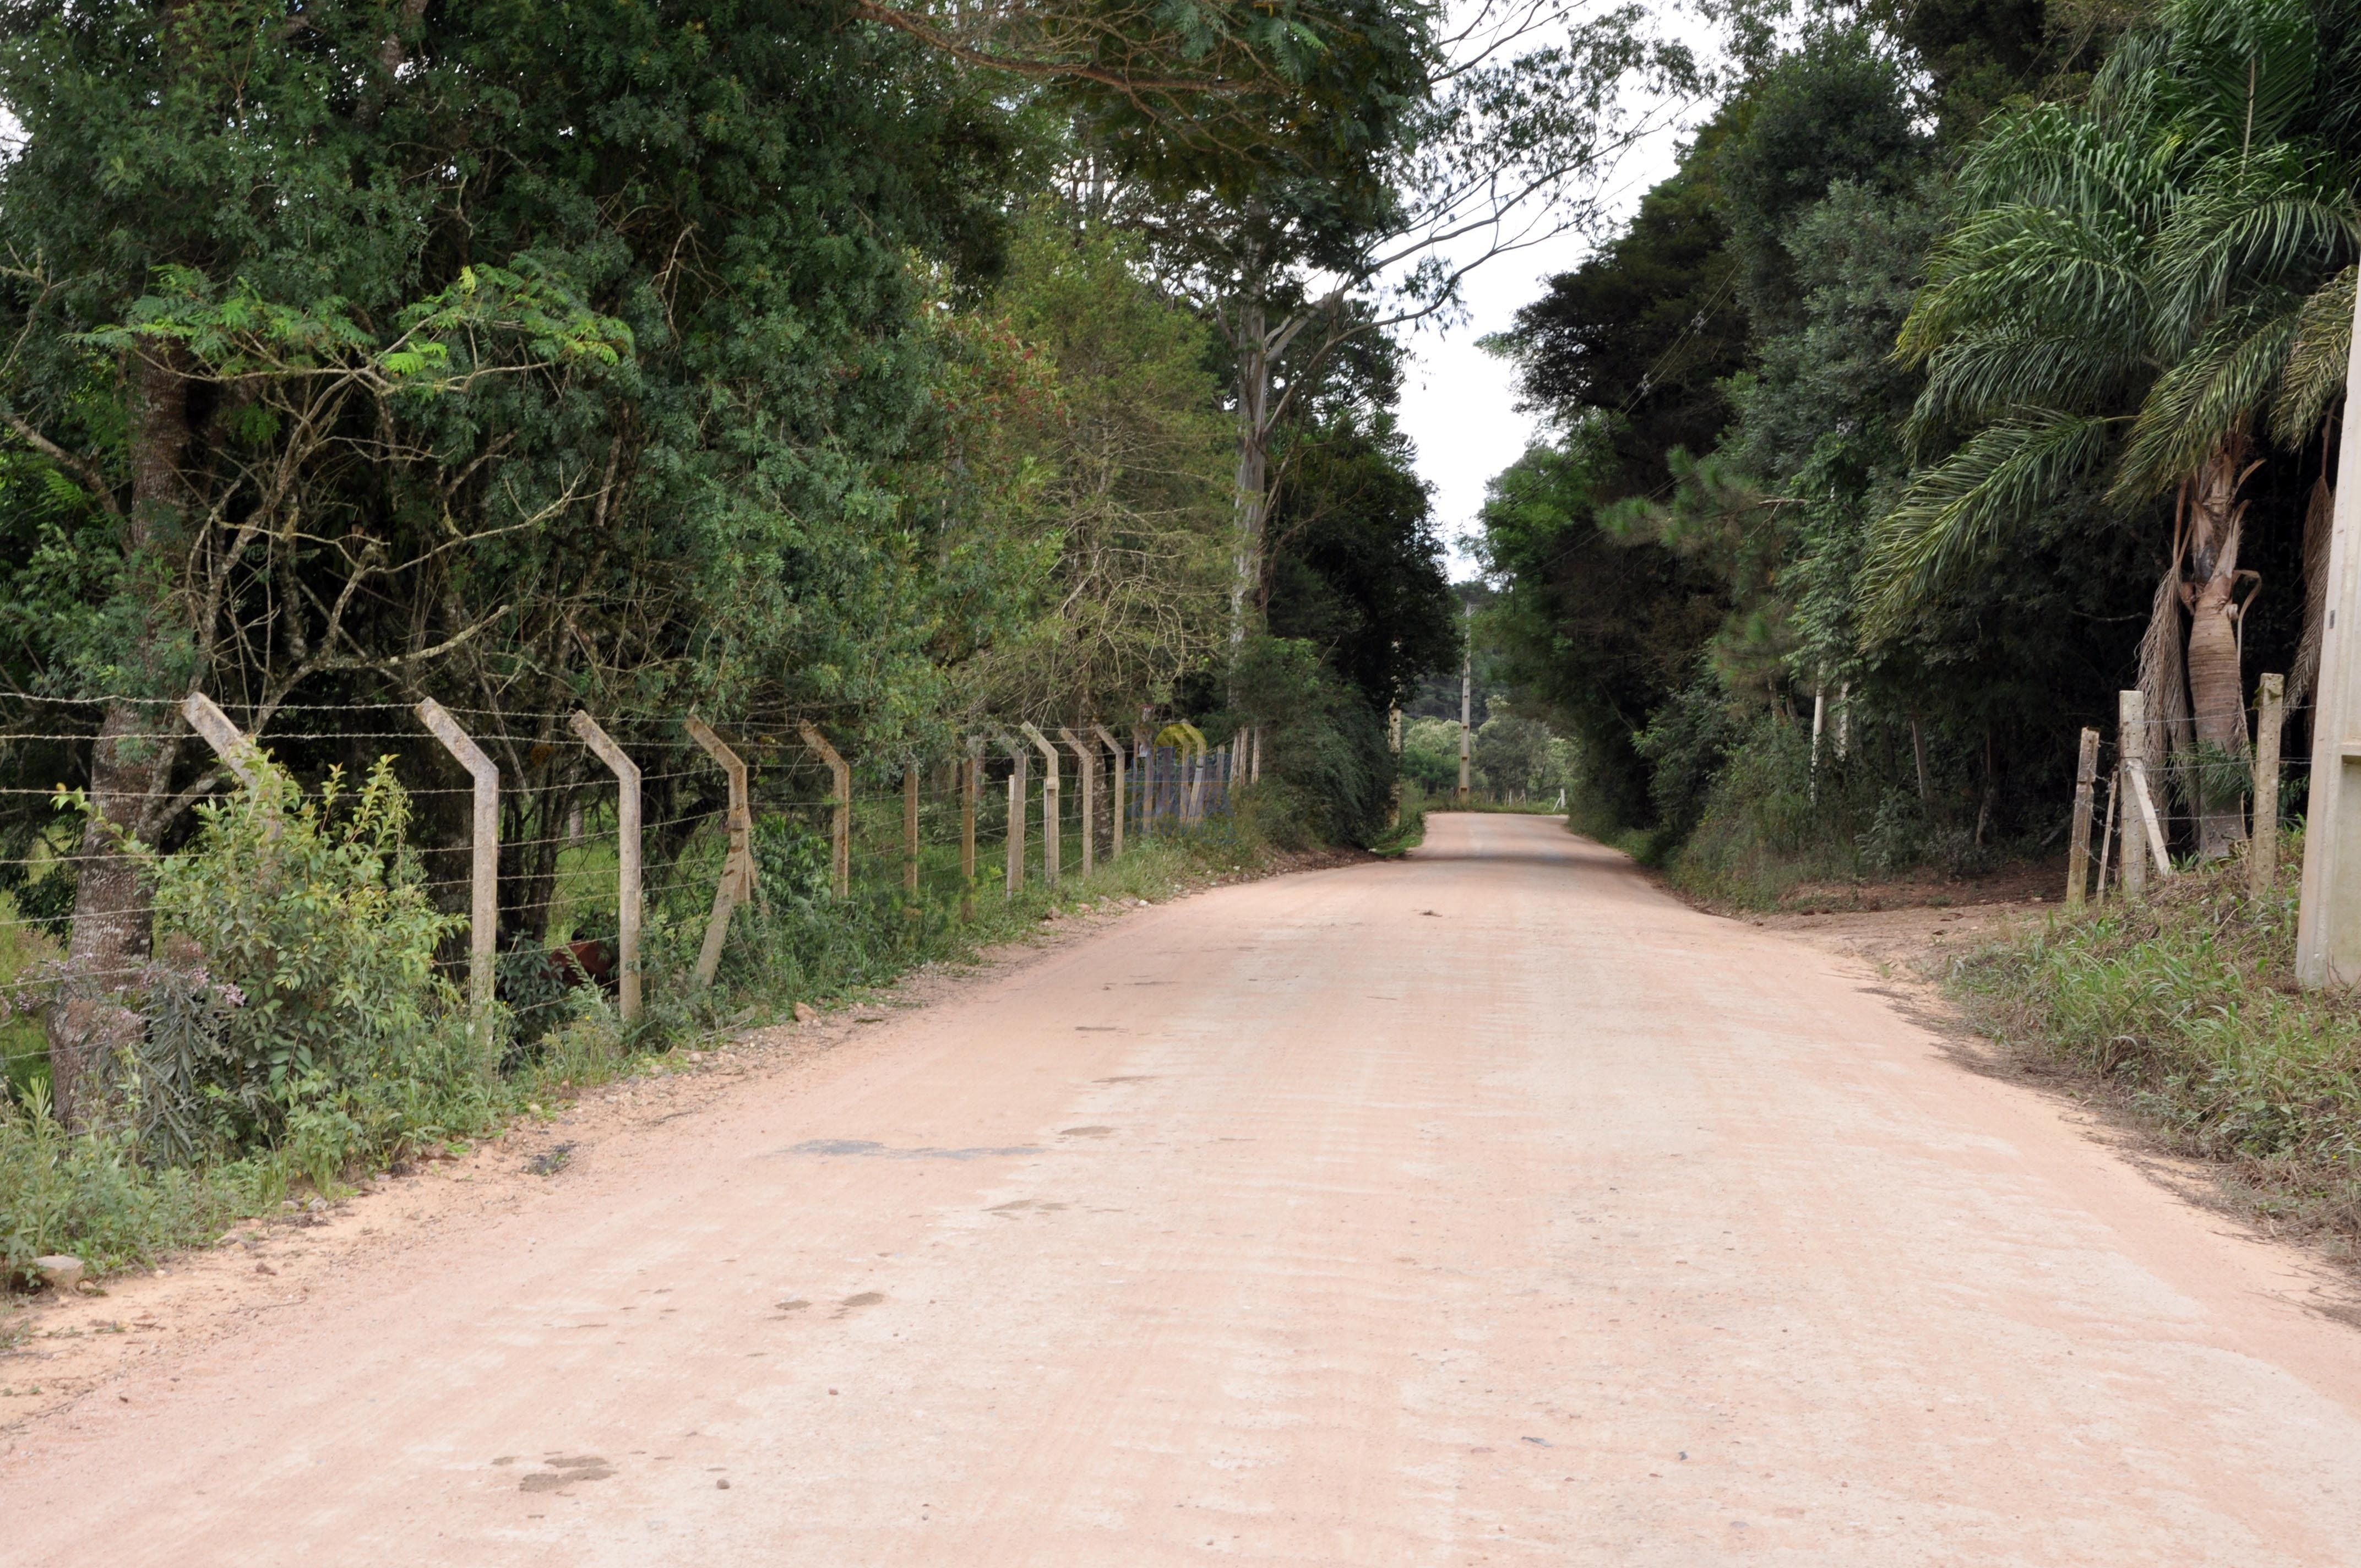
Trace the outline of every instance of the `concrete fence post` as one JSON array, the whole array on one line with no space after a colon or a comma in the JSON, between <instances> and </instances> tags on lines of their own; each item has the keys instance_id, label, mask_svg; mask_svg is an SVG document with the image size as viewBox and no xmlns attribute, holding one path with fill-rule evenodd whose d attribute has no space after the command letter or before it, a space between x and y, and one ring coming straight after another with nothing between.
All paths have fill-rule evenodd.
<instances>
[{"instance_id":1,"label":"concrete fence post","mask_svg":"<svg viewBox=\"0 0 2361 1568\"><path fill-rule=\"evenodd\" d=\"M807 747L822 759L830 770L833 785L833 806L831 828L832 882L834 894L840 897L850 894L850 818L851 796L850 766L815 726L806 720L798 722L798 733Z\"/></svg>"},{"instance_id":2,"label":"concrete fence post","mask_svg":"<svg viewBox=\"0 0 2361 1568\"><path fill-rule=\"evenodd\" d=\"M683 723L692 739L724 770L729 787L728 847L695 972L696 982L702 988L714 982L734 907L753 896L757 872L752 854L751 802L747 769L742 758L703 720L692 713Z\"/></svg>"},{"instance_id":3,"label":"concrete fence post","mask_svg":"<svg viewBox=\"0 0 2361 1568\"><path fill-rule=\"evenodd\" d=\"M2125 748L2125 768L2132 811L2126 814L2126 829L2143 828L2142 842L2160 878L2169 879L2176 873L2147 776L2144 702L2138 692L2124 694L2132 700L2130 710L2139 721L2133 729L2140 740L2137 749Z\"/></svg>"},{"instance_id":4,"label":"concrete fence post","mask_svg":"<svg viewBox=\"0 0 2361 1568\"><path fill-rule=\"evenodd\" d=\"M1044 841L1044 878L1046 886L1055 890L1060 881L1062 830L1060 806L1060 758L1058 750L1036 726L1025 721L1018 726L1027 739L1038 750L1044 761L1045 770L1042 790L1042 820Z\"/></svg>"},{"instance_id":5,"label":"concrete fence post","mask_svg":"<svg viewBox=\"0 0 2361 1568\"><path fill-rule=\"evenodd\" d=\"M428 697L418 704L416 709L426 727L471 775L473 785L470 929L470 1005L478 1017L488 1010L495 996L498 924L499 807L499 768L437 702Z\"/></svg>"},{"instance_id":6,"label":"concrete fence post","mask_svg":"<svg viewBox=\"0 0 2361 1568\"><path fill-rule=\"evenodd\" d=\"M258 785L258 749L208 696L192 692L183 701L181 707L184 718L242 784L250 789Z\"/></svg>"},{"instance_id":7,"label":"concrete fence post","mask_svg":"<svg viewBox=\"0 0 2361 1568\"><path fill-rule=\"evenodd\" d=\"M2147 879L2147 844L2135 797L2136 788L2135 767L2143 755L2146 743L2144 697L2138 690L2119 691L2117 746L2124 802L2121 842L2119 848L2119 886L2126 898L2144 895Z\"/></svg>"},{"instance_id":8,"label":"concrete fence post","mask_svg":"<svg viewBox=\"0 0 2361 1568\"><path fill-rule=\"evenodd\" d=\"M2361 420L2348 412L2343 421L2325 576L2325 609L2310 728L2312 740L2295 966L2298 982L2309 989L2361 983L2361 682L2356 682L2356 638L2361 635ZM2361 388L2361 332L2355 332L2348 356L2346 385Z\"/></svg>"},{"instance_id":9,"label":"concrete fence post","mask_svg":"<svg viewBox=\"0 0 2361 1568\"><path fill-rule=\"evenodd\" d=\"M1111 858L1119 859L1124 854L1126 811L1126 754L1111 731L1102 724L1093 723L1090 728L1101 745L1104 747L1112 758Z\"/></svg>"},{"instance_id":10,"label":"concrete fence post","mask_svg":"<svg viewBox=\"0 0 2361 1568\"><path fill-rule=\"evenodd\" d=\"M2280 674L2263 674L2259 678L2249 859L2250 893L2257 901L2268 895L2275 880L2279 816L2279 804L2285 677Z\"/></svg>"},{"instance_id":11,"label":"concrete fence post","mask_svg":"<svg viewBox=\"0 0 2361 1568\"><path fill-rule=\"evenodd\" d=\"M639 1019L642 1004L641 959L642 849L642 771L585 710L577 709L570 716L570 726L589 750L614 773L618 781L619 926L617 956L620 1013L626 1024Z\"/></svg>"},{"instance_id":12,"label":"concrete fence post","mask_svg":"<svg viewBox=\"0 0 2361 1568\"><path fill-rule=\"evenodd\" d=\"M1087 878L1093 872L1095 862L1095 813L1097 769L1096 748L1079 736L1071 728L1061 727L1057 730L1058 739L1072 752L1077 763L1080 798L1079 808L1081 825L1082 872Z\"/></svg>"},{"instance_id":13,"label":"concrete fence post","mask_svg":"<svg viewBox=\"0 0 2361 1568\"><path fill-rule=\"evenodd\" d=\"M1019 737L1007 737L1003 739L1012 756L1013 765L1008 783L1008 814L1006 828L1006 867L1004 890L1010 898L1024 884L1026 819L1028 798L1028 773L1030 751L1026 742Z\"/></svg>"}]
</instances>

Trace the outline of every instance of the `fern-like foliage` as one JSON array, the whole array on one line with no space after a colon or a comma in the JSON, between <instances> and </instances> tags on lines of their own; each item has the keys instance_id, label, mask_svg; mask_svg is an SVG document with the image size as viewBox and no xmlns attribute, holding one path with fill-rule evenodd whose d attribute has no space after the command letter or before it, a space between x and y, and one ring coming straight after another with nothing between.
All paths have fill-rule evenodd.
<instances>
[{"instance_id":1,"label":"fern-like foliage","mask_svg":"<svg viewBox=\"0 0 2361 1568\"><path fill-rule=\"evenodd\" d=\"M2081 103L2040 104L2000 115L1960 170L1957 222L1930 255L1926 281L1897 339L1897 356L1927 375L1905 435L1927 461L1876 533L1858 587L1870 634L1892 630L2073 484L2105 476L2110 499L2126 508L2147 503L2263 423L2288 444L2312 431L2343 389L2361 228L2355 170L2303 138L2323 45L2305 0L2169 0L2119 43Z\"/></svg>"}]
</instances>

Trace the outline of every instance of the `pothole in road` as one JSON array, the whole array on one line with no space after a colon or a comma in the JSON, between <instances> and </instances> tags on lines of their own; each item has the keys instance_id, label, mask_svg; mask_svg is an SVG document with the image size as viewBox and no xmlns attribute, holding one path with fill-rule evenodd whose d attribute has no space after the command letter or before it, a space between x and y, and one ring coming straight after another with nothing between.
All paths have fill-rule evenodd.
<instances>
[{"instance_id":1,"label":"pothole in road","mask_svg":"<svg viewBox=\"0 0 2361 1568\"><path fill-rule=\"evenodd\" d=\"M577 1484L609 1479L614 1473L603 1456L586 1454L571 1456L554 1456L544 1461L550 1469L522 1476L519 1490L525 1493L552 1493Z\"/></svg>"}]
</instances>

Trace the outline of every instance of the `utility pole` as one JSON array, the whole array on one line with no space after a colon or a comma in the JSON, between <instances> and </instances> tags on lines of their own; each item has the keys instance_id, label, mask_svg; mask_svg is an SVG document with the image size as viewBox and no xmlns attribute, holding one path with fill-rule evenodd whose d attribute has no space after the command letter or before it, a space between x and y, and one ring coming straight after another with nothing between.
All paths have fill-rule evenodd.
<instances>
[{"instance_id":1,"label":"utility pole","mask_svg":"<svg viewBox=\"0 0 2361 1568\"><path fill-rule=\"evenodd\" d=\"M1462 693L1461 737L1456 803L1464 807L1470 802L1472 769L1472 601L1466 606Z\"/></svg>"},{"instance_id":2,"label":"utility pole","mask_svg":"<svg viewBox=\"0 0 2361 1568\"><path fill-rule=\"evenodd\" d=\"M2349 986L2361 979L2361 826L2352 819L2361 806L2361 685L2354 666L2361 646L2361 422L2349 404L2343 423L2327 573L2323 642L2312 727L2312 756L2296 955L2296 977L2304 987ZM2361 334L2355 335L2348 363L2348 388L2361 388Z\"/></svg>"}]
</instances>

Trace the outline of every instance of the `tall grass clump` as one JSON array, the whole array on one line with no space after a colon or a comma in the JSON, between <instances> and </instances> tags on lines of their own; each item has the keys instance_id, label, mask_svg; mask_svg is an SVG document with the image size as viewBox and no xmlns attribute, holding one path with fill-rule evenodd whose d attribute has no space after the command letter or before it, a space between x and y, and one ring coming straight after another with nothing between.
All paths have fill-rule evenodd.
<instances>
[{"instance_id":1,"label":"tall grass clump","mask_svg":"<svg viewBox=\"0 0 2361 1568\"><path fill-rule=\"evenodd\" d=\"M2243 863L2186 872L2131 903L2118 898L2078 915L2060 912L1955 963L1951 980L1980 1027L1997 1039L2105 1085L2180 1154L2229 1165L2266 1213L2361 1234L2361 1014L2348 993L2301 991L2293 978L2300 846L2283 850L2283 873L2266 897L2250 897Z\"/></svg>"}]
</instances>

